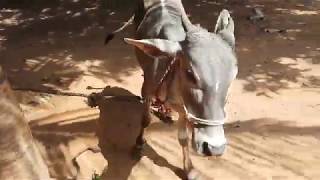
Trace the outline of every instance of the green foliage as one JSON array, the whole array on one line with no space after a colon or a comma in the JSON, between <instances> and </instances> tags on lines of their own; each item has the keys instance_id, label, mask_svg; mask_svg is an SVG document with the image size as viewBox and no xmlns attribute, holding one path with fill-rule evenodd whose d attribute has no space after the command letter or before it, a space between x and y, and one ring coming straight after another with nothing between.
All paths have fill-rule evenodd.
<instances>
[{"instance_id":1,"label":"green foliage","mask_svg":"<svg viewBox=\"0 0 320 180\"><path fill-rule=\"evenodd\" d=\"M92 180L101 180L101 176L95 172L94 172L92 176Z\"/></svg>"}]
</instances>

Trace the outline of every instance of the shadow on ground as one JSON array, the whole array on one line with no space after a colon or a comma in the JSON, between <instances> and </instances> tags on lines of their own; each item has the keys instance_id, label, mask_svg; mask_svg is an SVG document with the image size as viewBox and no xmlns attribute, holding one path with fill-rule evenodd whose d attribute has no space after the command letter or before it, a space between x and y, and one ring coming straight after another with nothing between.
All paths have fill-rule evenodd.
<instances>
[{"instance_id":1,"label":"shadow on ground","mask_svg":"<svg viewBox=\"0 0 320 180\"><path fill-rule=\"evenodd\" d=\"M103 80L113 79L120 82L138 67L130 47L125 46L121 39L125 37L132 37L132 29L121 34L107 47L103 46L103 42L106 32L114 30L129 18L133 10L132 1L127 0L117 1L84 0L74 1L56 1L44 2L35 0L30 3L25 1L2 1L0 32L0 54L1 64L8 70L10 78L14 86L23 86L43 88L59 88L68 89L69 85L83 75L93 76ZM276 93L280 90L290 88L292 83L300 87L307 87L314 88L319 87L320 77L308 74L312 69L313 65L319 64L320 51L318 33L320 27L316 25L320 19L319 12L320 2L316 1L311 6L301 0L295 0L283 2L275 2L270 0L260 1L233 1L193 0L184 2L187 11L191 16L192 21L212 30L220 10L226 8L231 11L236 23L237 50L239 59L239 79L245 81L244 90L268 96L269 91ZM247 19L252 13L253 7L260 7L267 17L264 21L253 23ZM286 33L265 33L264 29L284 29ZM306 62L310 66L301 67L297 65L302 62Z\"/></svg>"},{"instance_id":2,"label":"shadow on ground","mask_svg":"<svg viewBox=\"0 0 320 180\"><path fill-rule=\"evenodd\" d=\"M102 99L98 102L100 113L86 113L88 116L77 116L77 111L74 112L74 118L63 118L63 114L58 115L58 118L54 121L52 116L31 122L31 126L35 137L45 148L46 155L50 170L54 176L62 178L75 176L77 170L72 160L75 153L69 154L72 152L81 151L87 147L98 143L106 160L108 161L108 165L102 175L103 179L128 179L139 160L131 158L131 149L135 143L135 139L139 133L142 108L140 101L130 99L129 101L111 98L109 99ZM262 118L226 124L226 133L229 138L231 148L251 142L253 138L261 139L267 137L272 140L287 138L291 136L311 136L320 140L320 127L297 127L289 121L279 121L275 119ZM163 156L159 155L151 145L147 144L144 152L144 156L151 160L156 166L168 168L179 177L183 177L183 173L182 169L171 164ZM175 133L176 125L174 124L170 126L159 121L160 122L153 122L148 128L148 132L152 133L161 132L165 136L172 138L172 133ZM104 91L105 94L123 95L134 96L132 93L124 89L116 87L108 87ZM232 159L223 159L216 162L229 167L233 163ZM71 116L72 112L67 112L68 116ZM177 143L174 148L180 148ZM161 137L159 142L165 139ZM246 134L251 134L248 138ZM86 111L83 109L78 112ZM295 145L301 146L299 143Z\"/></svg>"},{"instance_id":3,"label":"shadow on ground","mask_svg":"<svg viewBox=\"0 0 320 180\"><path fill-rule=\"evenodd\" d=\"M100 110L99 118L95 119L97 113L88 113L88 116L77 115L77 111L81 112L85 109L74 111L75 118L63 118L63 114L55 115L59 118L56 119L52 116L32 121L31 126L35 137L45 148L46 156L51 172L55 177L62 178L76 176L77 170L72 159L72 155L77 153L70 154L70 152L80 152L88 145L93 143L85 143L81 145L74 142L77 141L81 144L81 141L85 142L89 140L90 142L97 137L99 146L102 150L102 154L109 163L102 175L103 179L114 179L125 180L130 176L132 168L140 161L132 157L131 150L135 143L135 139L139 133L142 109L142 104L136 100L120 100L116 98L110 98L108 99L102 99L98 101L98 106ZM158 154L150 145L146 144L143 154L155 164L160 167L165 167L170 169L179 177L183 177L183 170L171 164L163 157ZM115 88L107 87L103 92L107 94L131 96L135 95L125 89L114 87ZM72 112L66 112L65 115L72 116Z\"/></svg>"},{"instance_id":4,"label":"shadow on ground","mask_svg":"<svg viewBox=\"0 0 320 180\"><path fill-rule=\"evenodd\" d=\"M269 92L278 93L279 90L293 88L291 87L319 88L320 76L312 74L313 67L319 64L320 52L320 47L317 42L320 40L317 35L320 30L320 26L315 24L320 20L319 12L320 2L314 0L312 6L307 2L300 0L277 2L269 0L261 1L252 0L248 1L204 1L196 0L194 1L186 2L187 6L186 9L191 15L193 22L199 23L205 27L212 30L214 27L216 19L220 10L225 8L231 11L235 22L236 46L239 65L239 70L238 79L244 80L244 91L255 92L259 95L268 96ZM265 15L265 20L254 22L248 20L249 16L253 15L252 10L257 7L260 8ZM279 33L275 32L271 33L265 30L285 30L285 33ZM302 67L298 64L307 64Z\"/></svg>"},{"instance_id":5,"label":"shadow on ground","mask_svg":"<svg viewBox=\"0 0 320 180\"><path fill-rule=\"evenodd\" d=\"M1 63L8 72L10 79L14 86L23 87L50 88L55 88L68 89L71 83L83 76L93 76L103 80L112 79L121 82L126 76L130 76L131 72L137 68L136 61L132 55L131 48L126 46L122 42L121 38L115 40L111 46L107 47L103 44L106 32L114 30L131 15L130 11L119 10L117 3L104 3L104 1L95 0L87 1L66 1L68 0L44 2L35 0L31 2L19 1L1 1L2 5L0 20L0 55ZM131 3L123 3L129 6Z\"/></svg>"}]
</instances>

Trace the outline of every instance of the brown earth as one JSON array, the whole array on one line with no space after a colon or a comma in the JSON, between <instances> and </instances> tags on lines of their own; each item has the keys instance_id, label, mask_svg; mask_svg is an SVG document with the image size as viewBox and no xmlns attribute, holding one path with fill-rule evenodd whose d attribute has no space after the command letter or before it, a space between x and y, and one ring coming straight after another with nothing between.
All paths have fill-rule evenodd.
<instances>
[{"instance_id":1,"label":"brown earth","mask_svg":"<svg viewBox=\"0 0 320 180\"><path fill-rule=\"evenodd\" d=\"M237 51L239 63L239 74L231 90L228 106L229 119L226 125L226 132L229 144L225 155L219 158L208 158L200 157L193 153L192 157L195 167L201 171L203 179L320 179L320 157L320 34L320 1L316 0L312 6L305 6L302 0L277 1L273 0L214 1L206 0L191 0L185 3L187 11L191 14L192 21L212 30L215 24L218 12L223 8L231 10L236 23ZM141 71L136 61L131 47L126 46L122 41L122 37L132 37L132 28L115 38L107 47L103 45L105 32L115 29L130 17L132 3L128 1L100 4L103 1L65 0L58 1L26 3L21 5L13 4L1 4L0 17L0 63L7 71L13 87L52 88L75 92L90 93L101 89L87 90L87 86L102 88L109 86L106 91L118 94L139 95L142 80ZM52 176L59 179L70 179L75 176L79 179L90 179L96 170L104 179L121 180L177 179L181 176L182 156L176 136L176 125L167 125L155 118L147 131L147 146L143 158L139 161L132 160L129 155L129 150L137 133L141 114L141 104L136 101L127 102L110 99L100 101L99 106L100 110L88 107L83 98L51 96L33 93L18 93L20 102L48 165ZM267 17L264 21L253 23L246 18L252 13L252 7L260 7ZM103 154L86 151L74 159L78 153L98 143L102 149ZM287 30L283 33L273 32L263 32L263 28Z\"/></svg>"}]
</instances>

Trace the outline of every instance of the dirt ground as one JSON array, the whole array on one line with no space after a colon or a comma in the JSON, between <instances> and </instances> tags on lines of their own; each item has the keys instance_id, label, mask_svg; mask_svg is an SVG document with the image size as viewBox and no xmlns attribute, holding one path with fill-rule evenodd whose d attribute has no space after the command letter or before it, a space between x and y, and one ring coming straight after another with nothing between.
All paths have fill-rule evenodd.
<instances>
[{"instance_id":1,"label":"dirt ground","mask_svg":"<svg viewBox=\"0 0 320 180\"><path fill-rule=\"evenodd\" d=\"M214 27L218 12L223 8L231 10L236 23L237 53L239 64L239 74L231 89L228 105L228 113L230 118L226 124L226 133L229 143L225 154L219 158L205 158L192 153L192 159L196 168L202 173L203 179L315 179L320 179L320 34L320 1L316 0L312 6L306 6L303 0L278 1L274 0L247 0L235 1L191 0L184 3L193 23L198 23L212 31ZM13 86L22 88L27 87L42 89L51 88L74 92L89 93L105 89L106 93L132 95L139 95L142 81L142 73L135 59L132 48L123 43L122 37L132 37L132 28L119 35L107 46L103 45L105 33L119 26L130 17L132 3L128 0L115 3L105 3L95 0L55 0L45 2L25 3L21 5L0 3L0 63L7 71ZM101 175L102 179L123 180L147 180L152 179L175 180L181 176L182 154L176 136L176 125L164 124L155 117L147 132L147 145L144 155L139 162L130 158L129 151L138 132L141 110L141 104L137 101L126 102L109 99L99 101L99 108L91 108L86 105L84 98L51 96L34 93L18 93L19 100L50 170L52 176L58 179L70 179L89 180L95 172ZM266 16L266 20L253 23L246 18L252 14L252 7L260 7ZM103 154L86 151L76 158L74 157L88 147L99 143ZM286 32L264 32L265 28L272 29L286 30ZM87 85L98 89L88 90Z\"/></svg>"}]
</instances>

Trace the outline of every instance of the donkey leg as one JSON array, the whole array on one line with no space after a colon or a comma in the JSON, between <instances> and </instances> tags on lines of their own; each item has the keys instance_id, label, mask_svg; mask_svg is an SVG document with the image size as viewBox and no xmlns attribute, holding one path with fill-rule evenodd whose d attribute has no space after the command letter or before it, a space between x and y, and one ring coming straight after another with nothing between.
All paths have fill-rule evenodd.
<instances>
[{"instance_id":1,"label":"donkey leg","mask_svg":"<svg viewBox=\"0 0 320 180\"><path fill-rule=\"evenodd\" d=\"M183 167L186 174L188 174L191 170L193 167L189 154L189 144L188 131L187 122L185 118L181 117L179 117L178 122L178 136L179 144L180 144L182 148L183 158Z\"/></svg>"},{"instance_id":2,"label":"donkey leg","mask_svg":"<svg viewBox=\"0 0 320 180\"><path fill-rule=\"evenodd\" d=\"M151 99L149 98L145 98L144 104L144 108L141 123L141 127L140 132L137 138L136 139L136 143L134 148L133 155L138 158L140 158L142 154L143 147L145 144L144 133L144 129L149 126L149 125L151 121L151 116L150 112L151 108Z\"/></svg>"},{"instance_id":3,"label":"donkey leg","mask_svg":"<svg viewBox=\"0 0 320 180\"><path fill-rule=\"evenodd\" d=\"M199 173L198 171L194 169L190 156L189 149L189 145L188 130L187 123L188 123L186 119L182 117L181 119L179 116L178 125L178 136L179 144L180 144L182 148L183 158L183 166L186 177L187 180L194 180L198 179L200 174Z\"/></svg>"}]
</instances>

